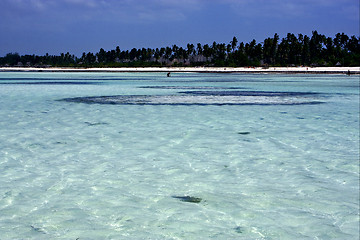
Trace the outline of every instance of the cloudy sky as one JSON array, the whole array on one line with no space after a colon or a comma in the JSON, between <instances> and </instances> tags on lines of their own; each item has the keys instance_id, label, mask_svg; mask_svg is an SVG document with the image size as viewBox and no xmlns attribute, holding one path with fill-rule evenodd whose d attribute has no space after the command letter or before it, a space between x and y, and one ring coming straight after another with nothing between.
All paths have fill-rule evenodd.
<instances>
[{"instance_id":1,"label":"cloudy sky","mask_svg":"<svg viewBox=\"0 0 360 240\"><path fill-rule=\"evenodd\" d=\"M248 42L255 39L259 42L277 33L284 38L288 32L296 34L300 33L310 35L313 30L332 37L339 32L343 32L348 35L359 35L359 0L0 0L0 57L10 52L17 52L21 54L58 54L68 51L79 56L83 52L98 52L101 47L109 51L119 45L122 50L134 48L152 48L170 46L174 44L185 47L187 43L195 43L210 44L214 41L221 43L229 43L235 35L239 41Z\"/></svg>"}]
</instances>

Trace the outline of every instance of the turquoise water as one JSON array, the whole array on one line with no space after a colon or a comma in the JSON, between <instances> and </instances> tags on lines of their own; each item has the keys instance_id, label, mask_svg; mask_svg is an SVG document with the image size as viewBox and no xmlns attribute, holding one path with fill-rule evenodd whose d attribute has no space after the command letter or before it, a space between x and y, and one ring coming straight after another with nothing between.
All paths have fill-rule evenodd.
<instances>
[{"instance_id":1,"label":"turquoise water","mask_svg":"<svg viewBox=\"0 0 360 240\"><path fill-rule=\"evenodd\" d=\"M249 239L359 239L359 77L338 75L262 75L173 73L169 79L164 73L2 73L0 79L0 239Z\"/></svg>"}]
</instances>

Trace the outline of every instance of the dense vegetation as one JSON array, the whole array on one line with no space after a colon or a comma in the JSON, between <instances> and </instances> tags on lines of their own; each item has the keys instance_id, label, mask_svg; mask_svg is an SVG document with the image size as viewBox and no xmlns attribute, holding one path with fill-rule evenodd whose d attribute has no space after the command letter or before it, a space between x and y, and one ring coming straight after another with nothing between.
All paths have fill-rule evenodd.
<instances>
[{"instance_id":1,"label":"dense vegetation","mask_svg":"<svg viewBox=\"0 0 360 240\"><path fill-rule=\"evenodd\" d=\"M360 37L353 36L349 37L343 33L336 34L335 38L327 37L318 33L317 31L313 31L311 37L300 34L297 36L289 32L285 38L280 39L278 34L265 39L262 43L257 43L255 39L249 43L238 42L235 36L229 44L212 42L214 43L210 45L195 44L187 44L186 48L175 46L152 49L148 48L125 50L121 50L119 46L114 50L106 51L101 48L98 53L83 53L81 57L77 57L68 53L57 56L46 54L45 56L27 55L20 56L18 53L9 53L4 57L0 57L0 66L28 66L87 67L124 67L177 66L228 66L232 67L243 66L297 66L301 65L310 66L360 66Z\"/></svg>"}]
</instances>

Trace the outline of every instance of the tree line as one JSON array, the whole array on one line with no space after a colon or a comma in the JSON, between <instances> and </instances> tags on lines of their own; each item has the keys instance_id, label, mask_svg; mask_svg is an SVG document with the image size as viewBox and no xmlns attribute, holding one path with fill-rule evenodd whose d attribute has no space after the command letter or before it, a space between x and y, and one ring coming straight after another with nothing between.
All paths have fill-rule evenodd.
<instances>
[{"instance_id":1,"label":"tree line","mask_svg":"<svg viewBox=\"0 0 360 240\"><path fill-rule=\"evenodd\" d=\"M121 50L119 46L112 50L106 51L102 48L96 53L89 52L83 53L80 58L68 52L57 55L51 55L47 54L43 56L31 55L20 55L17 53L9 53L5 56L0 58L0 65L2 66L77 67L129 67L194 66L245 67L246 66L306 66L360 66L360 37L352 36L350 37L343 33L337 33L334 38L327 37L314 30L310 36L300 34L296 35L289 33L282 40L276 32L273 37L266 38L263 42L259 43L254 40L248 43L241 42L235 37L227 44L214 42L211 44L187 44L186 48L175 45L155 49L147 48L125 50Z\"/></svg>"}]
</instances>

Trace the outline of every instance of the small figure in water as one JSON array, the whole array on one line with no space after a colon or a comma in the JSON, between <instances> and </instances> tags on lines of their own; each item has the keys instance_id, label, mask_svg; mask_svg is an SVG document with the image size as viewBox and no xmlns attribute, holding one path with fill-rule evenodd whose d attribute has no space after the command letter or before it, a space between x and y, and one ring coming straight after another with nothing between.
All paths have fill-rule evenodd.
<instances>
[{"instance_id":1,"label":"small figure in water","mask_svg":"<svg viewBox=\"0 0 360 240\"><path fill-rule=\"evenodd\" d=\"M351 75L350 70L347 71L347 72L348 77L349 76Z\"/></svg>"},{"instance_id":2,"label":"small figure in water","mask_svg":"<svg viewBox=\"0 0 360 240\"><path fill-rule=\"evenodd\" d=\"M168 72L167 75L167 77L170 77L170 74L172 73Z\"/></svg>"}]
</instances>

